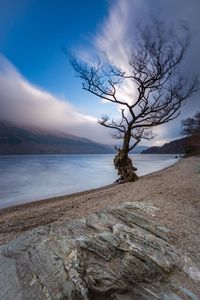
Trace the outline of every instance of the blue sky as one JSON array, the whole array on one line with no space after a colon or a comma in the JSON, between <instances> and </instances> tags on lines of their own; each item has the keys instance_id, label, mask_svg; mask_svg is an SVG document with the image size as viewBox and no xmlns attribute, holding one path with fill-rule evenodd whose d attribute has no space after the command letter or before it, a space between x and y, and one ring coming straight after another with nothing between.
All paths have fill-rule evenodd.
<instances>
[{"instance_id":1,"label":"blue sky","mask_svg":"<svg viewBox=\"0 0 200 300\"><path fill-rule=\"evenodd\" d=\"M91 37L100 23L106 16L108 12L108 0L95 1L89 0L83 1L77 0L71 1L61 0L57 1L53 0L19 0L15 1L11 0L2 0L0 6L1 17L0 20L0 52L31 82L57 95L66 95L75 104L82 105L82 93L81 89L77 90L76 87L79 84L73 75L73 71L67 57L62 50L62 46L69 50L75 50L84 47L89 47L91 43ZM96 5L99 1L100 5ZM88 99L88 95L84 98Z\"/></svg>"},{"instance_id":2,"label":"blue sky","mask_svg":"<svg viewBox=\"0 0 200 300\"><path fill-rule=\"evenodd\" d=\"M98 54L104 52L112 56L118 61L123 61L126 46L131 47L132 31L137 22L145 22L146 16L152 14L161 16L166 22L172 22L183 19L188 21L195 37L194 45L191 50L187 59L188 63L195 72L200 72L196 62L200 51L200 39L198 31L199 23L200 1L196 0L187 1L183 0L95 0L0 0L0 119L4 118L10 120L20 121L31 125L46 126L50 125L68 132L103 142L112 143L108 131L96 123L96 118L100 117L102 113L117 113L117 108L112 105L103 103L91 95L81 90L81 82L76 78L67 57L62 50L62 46L69 51L74 51L83 58L90 59L94 53ZM160 144L174 138L179 137L180 125L180 119L194 114L200 108L198 95L193 98L188 106L186 105L180 118L168 125L156 129L157 137L152 143Z\"/></svg>"}]
</instances>

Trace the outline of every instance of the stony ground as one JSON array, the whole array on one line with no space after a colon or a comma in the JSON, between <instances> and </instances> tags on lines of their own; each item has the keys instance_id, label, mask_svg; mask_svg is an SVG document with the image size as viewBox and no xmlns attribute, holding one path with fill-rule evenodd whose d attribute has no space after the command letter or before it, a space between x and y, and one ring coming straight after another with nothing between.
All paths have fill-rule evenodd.
<instances>
[{"instance_id":1,"label":"stony ground","mask_svg":"<svg viewBox=\"0 0 200 300\"><path fill-rule=\"evenodd\" d=\"M54 224L39 227L0 247L0 300L48 300L52 299L63 300L145 300L198 300L200 278L200 269L193 259L169 243L170 231L166 228L155 223L153 217L159 213L158 208L148 203L138 202L125 202L121 205L104 208L95 213L90 214L85 218Z\"/></svg>"},{"instance_id":2,"label":"stony ground","mask_svg":"<svg viewBox=\"0 0 200 300\"><path fill-rule=\"evenodd\" d=\"M26 231L42 225L85 217L90 213L94 212L103 207L131 201L148 202L159 208L159 212L155 216L155 221L171 229L173 233L173 243L179 248L187 252L198 261L200 262L200 157L191 157L180 161L175 165L166 169L140 178L137 182L110 186L104 188L62 197L27 204L16 207L0 210L0 243L2 244L10 240L19 236Z\"/></svg>"}]
</instances>

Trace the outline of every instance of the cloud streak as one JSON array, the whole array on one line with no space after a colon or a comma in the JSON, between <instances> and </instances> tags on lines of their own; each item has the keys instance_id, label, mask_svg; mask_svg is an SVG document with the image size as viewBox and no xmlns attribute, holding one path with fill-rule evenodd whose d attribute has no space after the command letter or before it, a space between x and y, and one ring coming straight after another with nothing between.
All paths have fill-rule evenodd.
<instances>
[{"instance_id":1,"label":"cloud streak","mask_svg":"<svg viewBox=\"0 0 200 300\"><path fill-rule=\"evenodd\" d=\"M137 32L137 25L148 25L151 17L158 17L166 22L166 24L175 24L185 21L189 24L193 37L193 42L184 63L184 70L188 73L200 73L200 66L196 63L199 59L200 45L200 35L198 31L199 25L199 21L200 1L196 0L187 1L179 0L170 0L166 1L154 0L122 0L124 1L118 0L111 4L108 16L104 21L93 41L96 48L97 52L105 53L112 62L127 71L129 69L128 62L128 57L130 57L130 52L133 48ZM180 120L192 115L198 110L200 110L199 94L197 94L187 101L186 105L182 108L182 112L180 117L172 122L156 128L155 129L157 136L152 142L158 144L162 141L167 141L179 137L180 127ZM127 83L122 86L120 92L123 98L127 100L130 104L137 92L134 86Z\"/></svg>"},{"instance_id":2,"label":"cloud streak","mask_svg":"<svg viewBox=\"0 0 200 300\"><path fill-rule=\"evenodd\" d=\"M106 142L110 140L106 130L100 127L95 118L91 116L85 115L80 112L65 99L61 99L43 90L27 81L6 58L1 55L0 58L0 120L8 121L23 126L32 126L52 130L58 130L79 136L92 139L97 141Z\"/></svg>"},{"instance_id":3,"label":"cloud streak","mask_svg":"<svg viewBox=\"0 0 200 300\"><path fill-rule=\"evenodd\" d=\"M58 97L32 84L20 74L18 70L4 57L0 55L0 120L5 120L19 124L59 130L98 141L108 143L112 142L109 134L109 130L99 125L94 117L83 114L66 99ZM93 40L95 47L97 53L106 53L109 58L124 69L128 69L128 57L134 44L136 25L141 22L144 25L148 20L150 15L159 16L169 24L181 20L187 20L194 35L194 39L193 44L186 58L186 69L200 73L200 67L198 63L200 50L200 34L198 30L199 22L200 0L194 0L189 1L179 0L170 0L166 1L154 0L116 0L111 2L109 14L102 24ZM183 108L180 118L170 123L155 129L158 137L150 143L157 143L175 138L179 136L180 128L180 120L193 115L200 107L199 95L194 95ZM135 87L128 83L120 88L121 97L129 102L133 101L136 91ZM87 48L85 60L90 60ZM117 106L115 111L113 111L113 115L117 115Z\"/></svg>"}]
</instances>

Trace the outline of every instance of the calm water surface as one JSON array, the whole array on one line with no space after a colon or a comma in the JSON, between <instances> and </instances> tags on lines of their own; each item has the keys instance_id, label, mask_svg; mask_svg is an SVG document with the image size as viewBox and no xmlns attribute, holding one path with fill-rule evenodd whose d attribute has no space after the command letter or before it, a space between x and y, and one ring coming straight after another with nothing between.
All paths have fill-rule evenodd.
<instances>
[{"instance_id":1,"label":"calm water surface","mask_svg":"<svg viewBox=\"0 0 200 300\"><path fill-rule=\"evenodd\" d=\"M0 156L0 208L6 207L18 204L42 199L55 196L63 195L99 187L113 183L117 178L116 171L113 166L114 154L96 155L52 155L8 156ZM131 157L134 159L134 164L138 169L137 175L144 175L164 168L177 162L173 155L146 155L136 154Z\"/></svg>"}]
</instances>

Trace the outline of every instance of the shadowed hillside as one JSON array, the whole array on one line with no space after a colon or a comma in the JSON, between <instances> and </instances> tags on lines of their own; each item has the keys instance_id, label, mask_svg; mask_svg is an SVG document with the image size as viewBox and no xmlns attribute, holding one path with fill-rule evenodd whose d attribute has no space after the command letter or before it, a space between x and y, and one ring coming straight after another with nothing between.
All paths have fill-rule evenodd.
<instances>
[{"instance_id":1,"label":"shadowed hillside","mask_svg":"<svg viewBox=\"0 0 200 300\"><path fill-rule=\"evenodd\" d=\"M112 147L102 144L94 142L88 139L83 138L57 131L46 131L41 129L35 128L21 128L6 122L0 122L0 155L21 154L100 154L113 153L114 151Z\"/></svg>"},{"instance_id":2,"label":"shadowed hillside","mask_svg":"<svg viewBox=\"0 0 200 300\"><path fill-rule=\"evenodd\" d=\"M142 154L188 154L195 154L200 153L200 135L193 135L195 136L191 136L176 140L173 141L165 144L163 146L157 147L159 146L154 146L142 151Z\"/></svg>"}]
</instances>

